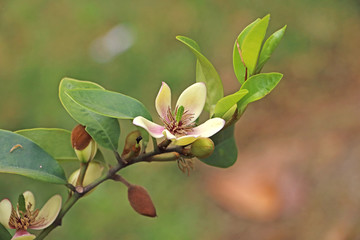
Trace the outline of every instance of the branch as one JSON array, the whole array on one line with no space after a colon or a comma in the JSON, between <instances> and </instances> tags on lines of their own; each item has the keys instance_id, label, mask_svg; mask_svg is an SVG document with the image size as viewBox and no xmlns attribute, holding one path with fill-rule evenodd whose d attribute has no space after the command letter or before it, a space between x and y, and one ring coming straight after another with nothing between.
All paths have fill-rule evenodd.
<instances>
[{"instance_id":1,"label":"branch","mask_svg":"<svg viewBox=\"0 0 360 240\"><path fill-rule=\"evenodd\" d=\"M170 161L174 161L182 156L186 157L183 146L178 146L167 148L171 142L166 140L161 143L151 152L142 154L135 158L127 162L123 160L118 152L114 150L114 154L117 160L117 163L114 167L110 168L108 172L96 180L92 183L84 187L77 188L70 184L65 184L73 193L68 200L64 205L61 210L55 221L48 227L40 232L40 233L36 238L36 240L41 240L45 238L52 230L61 225L63 218L73 205L86 194L102 183L110 179L118 178L117 172L126 167L140 162Z\"/></svg>"}]
</instances>

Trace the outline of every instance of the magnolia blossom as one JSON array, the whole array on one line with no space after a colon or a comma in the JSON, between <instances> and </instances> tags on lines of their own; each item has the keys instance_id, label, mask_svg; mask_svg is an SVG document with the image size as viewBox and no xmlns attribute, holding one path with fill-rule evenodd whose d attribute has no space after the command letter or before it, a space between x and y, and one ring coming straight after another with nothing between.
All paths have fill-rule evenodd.
<instances>
[{"instance_id":1,"label":"magnolia blossom","mask_svg":"<svg viewBox=\"0 0 360 240\"><path fill-rule=\"evenodd\" d=\"M218 118L214 118L210 119L198 126L196 126L195 121L201 113L204 107L206 99L206 87L204 83L200 82L194 84L185 89L179 97L174 110L171 107L171 91L168 85L163 82L155 101L156 109L163 123L162 126L148 120L143 117L139 116L133 120L133 124L141 127L148 131L151 136L155 138L160 138L164 136L168 139L172 140L174 144L183 146L190 144L200 137L210 137L222 129L225 123L224 119Z\"/></svg>"},{"instance_id":2,"label":"magnolia blossom","mask_svg":"<svg viewBox=\"0 0 360 240\"><path fill-rule=\"evenodd\" d=\"M35 200L34 196L31 191L27 191L23 193L25 201L25 211L19 210L19 205L16 210L12 205L9 199L3 199L0 203L0 223L6 227L12 229L16 229L16 232L12 239L13 240L33 240L36 236L27 232L27 229L41 230L47 227L53 223L59 213L62 203L62 199L60 195L55 195L47 201L41 210L35 208Z\"/></svg>"}]
</instances>

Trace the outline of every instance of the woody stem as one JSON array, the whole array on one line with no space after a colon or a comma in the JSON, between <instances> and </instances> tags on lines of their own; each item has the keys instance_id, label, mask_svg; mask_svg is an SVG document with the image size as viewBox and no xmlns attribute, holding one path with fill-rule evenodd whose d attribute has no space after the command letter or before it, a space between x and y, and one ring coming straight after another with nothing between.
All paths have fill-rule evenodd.
<instances>
[{"instance_id":1,"label":"woody stem","mask_svg":"<svg viewBox=\"0 0 360 240\"><path fill-rule=\"evenodd\" d=\"M150 162L159 160L154 156L157 156L166 153L175 153L175 155L183 155L183 147L179 146L167 148L171 141L165 141L160 143L158 149L154 151L140 155L137 157L132 159L130 163L123 160L118 152L114 152L116 158L118 162L114 167L110 168L108 172L96 180L92 183L82 188L82 192L78 192L72 185L66 184L67 187L73 190L73 193L65 203L55 221L48 227L41 231L39 235L36 238L36 240L41 240L45 238L49 233L57 227L61 225L63 218L66 214L74 205L74 204L86 194L102 183L110 179L117 178L117 172L126 167L139 162ZM85 174L86 170L85 166L81 166L81 168ZM82 171L80 169L79 182L80 176ZM172 158L171 160L176 160L176 158ZM126 184L123 180L122 183ZM163 159L160 160L163 161Z\"/></svg>"}]
</instances>

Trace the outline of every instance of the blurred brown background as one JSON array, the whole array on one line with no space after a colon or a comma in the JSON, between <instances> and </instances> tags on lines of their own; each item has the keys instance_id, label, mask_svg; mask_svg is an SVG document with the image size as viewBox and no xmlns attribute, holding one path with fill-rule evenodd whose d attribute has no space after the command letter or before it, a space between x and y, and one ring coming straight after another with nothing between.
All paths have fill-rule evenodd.
<instances>
[{"instance_id":1,"label":"blurred brown background","mask_svg":"<svg viewBox=\"0 0 360 240\"><path fill-rule=\"evenodd\" d=\"M179 171L175 163L159 164L139 164L123 171L129 182L145 186L149 191L157 207L159 218L150 219L137 215L128 205L125 186L110 182L106 183L76 205L64 220L62 227L55 230L47 239L182 239L331 240L360 239L360 163L359 159L360 75L359 61L360 47L360 4L357 0L339 1L334 0L244 1L227 0L135 1L84 1L6 0L0 2L0 128L11 130L39 127L57 127L71 129L75 124L62 107L57 96L57 89L61 78L65 76L97 82L108 89L124 93L143 101L148 108L154 112L153 102L162 81L167 81L176 96L195 80L195 60L191 52L174 39L177 34L194 38L200 45L204 54L212 61L223 81L226 95L235 91L240 87L232 70L232 48L236 37L244 27L258 17L271 13L269 34L287 24L287 33L262 72L278 71L284 74L284 79L268 97L251 105L236 126L236 137L239 151L237 164L228 169L218 169L196 162L196 170L188 177ZM0 199L8 197L14 201L19 193L29 189L37 195L39 207L54 193L66 194L64 187L51 185L18 176L1 174ZM75 164L63 163L69 173L76 168ZM122 136L126 135L127 128L122 128Z\"/></svg>"}]
</instances>

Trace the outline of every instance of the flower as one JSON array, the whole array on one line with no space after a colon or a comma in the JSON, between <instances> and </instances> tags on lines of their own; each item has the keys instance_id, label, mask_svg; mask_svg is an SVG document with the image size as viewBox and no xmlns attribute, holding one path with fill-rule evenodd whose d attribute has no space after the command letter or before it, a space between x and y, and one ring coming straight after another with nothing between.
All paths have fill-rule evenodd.
<instances>
[{"instance_id":1,"label":"flower","mask_svg":"<svg viewBox=\"0 0 360 240\"><path fill-rule=\"evenodd\" d=\"M196 126L195 121L201 113L204 107L206 99L206 87L203 82L199 82L192 85L185 89L179 97L174 112L171 108L171 91L168 85L162 81L162 85L156 98L155 103L156 109L164 125L162 126L148 120L141 116L134 118L133 124L141 127L148 131L151 136L155 138L160 138L164 136L168 139L172 140L174 144L183 146L190 144L200 137L210 137L222 129L225 123L224 119L218 118L214 118L210 119L198 126Z\"/></svg>"},{"instance_id":2,"label":"flower","mask_svg":"<svg viewBox=\"0 0 360 240\"><path fill-rule=\"evenodd\" d=\"M34 196L31 191L27 191L23 193L25 204L25 211L20 210L18 205L16 211L14 208L9 200L10 199L3 199L0 203L0 223L6 227L12 229L16 229L16 232L12 239L13 240L31 240L35 238L35 235L28 233L26 229L31 229L38 230L43 229L47 227L53 223L58 215L62 204L62 199L60 195L55 195L47 201L41 210L35 208L35 200Z\"/></svg>"}]
</instances>

